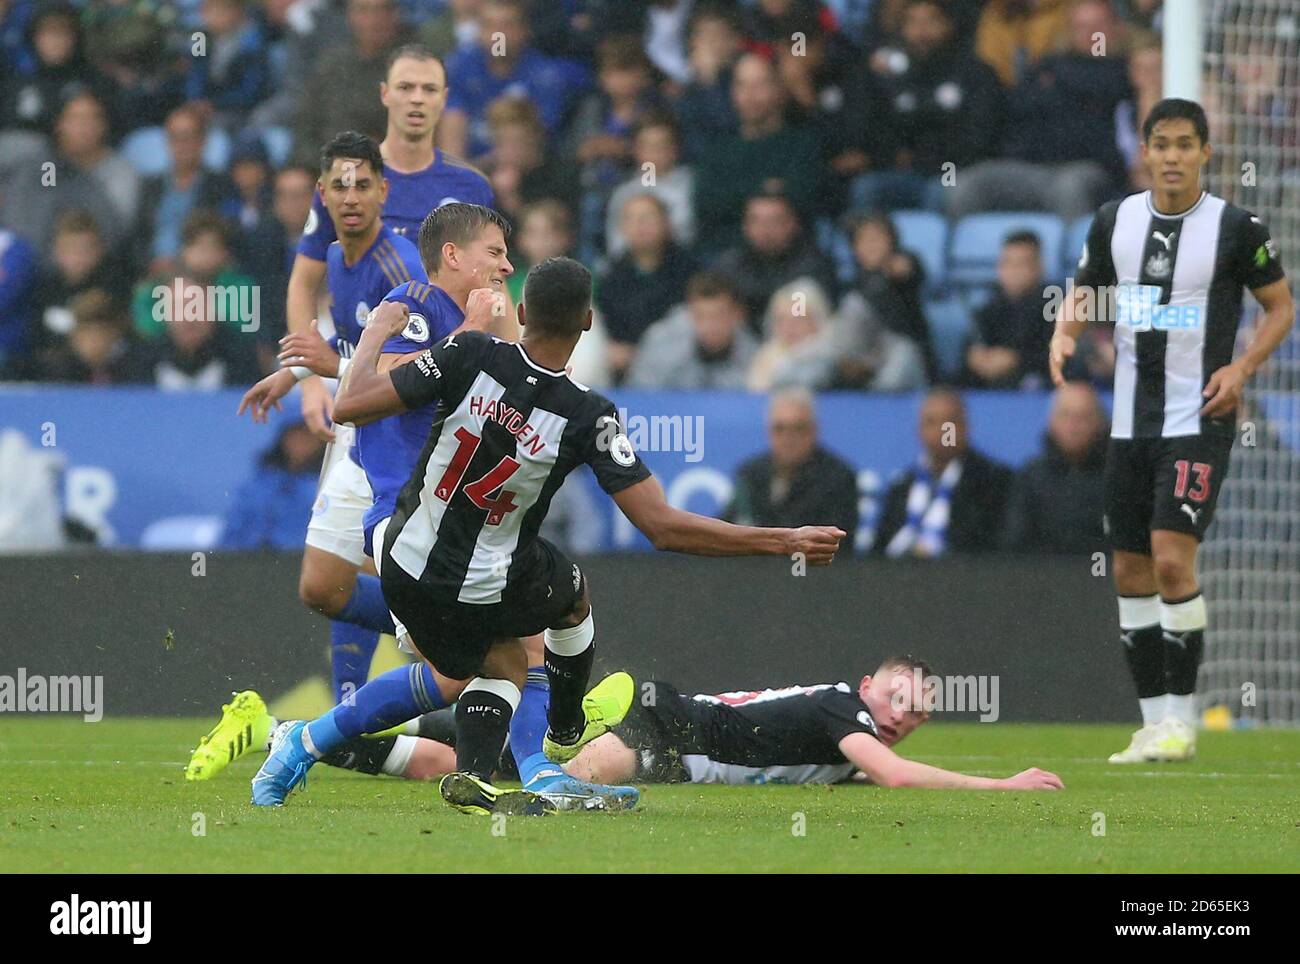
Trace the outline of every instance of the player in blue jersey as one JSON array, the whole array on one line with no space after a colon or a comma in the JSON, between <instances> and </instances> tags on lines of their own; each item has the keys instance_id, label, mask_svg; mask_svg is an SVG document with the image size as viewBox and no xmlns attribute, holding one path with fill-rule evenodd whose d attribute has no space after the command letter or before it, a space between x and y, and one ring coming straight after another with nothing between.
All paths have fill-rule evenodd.
<instances>
[{"instance_id":1,"label":"player in blue jersey","mask_svg":"<svg viewBox=\"0 0 1300 964\"><path fill-rule=\"evenodd\" d=\"M313 370L331 378L343 374L371 309L393 288L425 275L415 244L393 232L380 218L389 190L378 145L370 138L352 131L336 136L323 150L318 188L337 238L325 251L335 335L328 344L320 335L314 319L307 335L297 336L294 351L309 358ZM332 448L338 456L327 462L307 533L299 594L312 597L316 608L333 617L331 628L332 672L336 699L344 699L365 683L379 634L395 630L375 575L361 572L366 563L362 517L374 499L348 432L342 432ZM264 746L268 715L261 698L251 691L239 694L223 710L222 719L194 751L186 775L191 780L209 779L244 752ZM247 408L255 421L262 422L308 368L285 368L255 384L240 402L239 414Z\"/></svg>"},{"instance_id":2,"label":"player in blue jersey","mask_svg":"<svg viewBox=\"0 0 1300 964\"><path fill-rule=\"evenodd\" d=\"M383 222L393 233L412 242L426 214L438 206L456 201L492 205L491 187L480 172L434 148L433 134L445 106L448 87L444 65L431 51L418 45L407 45L395 50L378 94L387 109L387 132L379 147L386 190L382 203ZM352 520L370 504L368 498L356 503L344 496L344 504L324 507L347 516L329 524L330 528L347 534L341 547L333 537L323 542L310 532L299 585L300 597L309 607L335 620L347 603L350 575L364 558L361 543L352 537L361 530ZM319 191L293 264L286 301L287 325L291 336L311 333L331 243L342 231L324 203L324 191ZM303 366L300 390L304 421L319 437L333 441L332 398L325 382ZM368 664L378 636L362 636L342 618L331 629L332 641L340 659ZM512 335L511 331L498 328L497 334Z\"/></svg>"},{"instance_id":3,"label":"player in blue jersey","mask_svg":"<svg viewBox=\"0 0 1300 964\"><path fill-rule=\"evenodd\" d=\"M410 362L449 335L462 329L487 330L508 308L502 289L512 269L507 257L507 222L484 206L455 203L432 211L419 232L419 249L429 282L409 281L397 287L383 299L404 305L408 316L403 330L385 340L377 363L385 371ZM316 758L326 760L366 734L382 731L443 707L457 697L468 681L451 679L422 663L382 673L311 725ZM549 694L539 655L542 640L535 637L528 680L510 730L510 744L522 781L554 808L607 809L633 807L640 796L634 788L590 785L567 775L542 754ZM411 477L436 416L436 405L427 405L373 422L358 429L356 448L373 490L374 504L365 514L364 531L369 552L377 525L394 512L398 494ZM328 362L310 336L288 336L281 361L316 365L318 371L329 373ZM254 782L254 803L282 804L281 781L266 781L260 771ZM395 634L404 642L405 630L398 623Z\"/></svg>"},{"instance_id":4,"label":"player in blue jersey","mask_svg":"<svg viewBox=\"0 0 1300 964\"><path fill-rule=\"evenodd\" d=\"M371 308L385 298L405 305L410 316L403 332L387 340L381 362L386 368L405 363L446 336L466 326L485 331L505 313L504 280L512 271L506 252L507 223L487 207L455 203L441 207L428 217L420 235L433 282L405 281L383 296L395 269L393 260L409 262L409 242L392 234L378 219L384 188L377 145L361 135L350 133L338 136L323 152L322 192L340 237L327 252L328 279L335 316L341 318L337 354L315 329L283 339L282 363L306 366L324 376L346 375L347 358ZM332 539L353 549L360 540L369 555L374 526L393 512L399 491L411 474L435 417L433 406L372 423L357 432L352 450L364 475L358 480L353 461L341 461L329 469L312 525L317 544ZM354 673L331 718L333 726L318 742L328 752L345 748L349 742L441 707L457 696L463 683L435 677L424 664L392 670L363 685L372 645L352 667ZM572 779L546 761L541 749L549 693L540 666L541 638L533 640L532 663L537 666L511 734L511 746L522 776L556 806L602 808L635 804L635 790L594 786ZM380 627L401 637L370 575L353 570L351 594L341 615L351 621L363 607ZM223 750L234 736L237 749L252 749L257 740L239 740L241 703L238 699L207 741L210 776L240 754ZM263 420L294 381L287 369L265 379L244 398L255 420ZM406 264L407 273L424 275L424 264ZM262 729L267 718L263 707L255 713Z\"/></svg>"},{"instance_id":5,"label":"player in blue jersey","mask_svg":"<svg viewBox=\"0 0 1300 964\"><path fill-rule=\"evenodd\" d=\"M419 45L405 45L394 51L378 95L387 109L387 131L380 148L390 189L382 210L386 225L412 242L425 215L437 206L456 201L493 206L492 188L482 173L434 147L433 135L445 108L449 84L443 62L428 49ZM317 195L295 258L287 291L287 325L290 333L305 333L317 312L317 303L326 270L325 259L329 244L334 240L334 226ZM332 398L320 378L307 378L302 385L303 416L309 427L322 439L332 438Z\"/></svg>"},{"instance_id":6,"label":"player in blue jersey","mask_svg":"<svg viewBox=\"0 0 1300 964\"><path fill-rule=\"evenodd\" d=\"M396 234L380 217L390 191L379 146L370 138L352 131L336 136L323 150L319 187L335 239L326 250L327 277L336 334L328 344L319 334L314 319L309 333L286 337L283 355L331 379L342 375L371 310L393 289L426 276L415 243ZM327 464L309 525L303 567L303 581L324 574L325 582L312 590L324 610L337 617L331 627L335 699L344 699L365 683L379 633L396 631L374 575L360 573L366 562L363 517L374 501L370 483L360 463L359 450L345 429L333 445L340 456ZM186 775L193 779L208 779L243 752L266 743L240 733L262 733L267 715L259 696L245 692L223 710L223 719L195 752ZM287 367L254 385L241 403L259 423L308 369L296 373ZM404 479L415 456L407 453L394 458ZM382 435L390 426L377 424L368 430L371 435ZM390 504L396 493L383 497Z\"/></svg>"},{"instance_id":7,"label":"player in blue jersey","mask_svg":"<svg viewBox=\"0 0 1300 964\"><path fill-rule=\"evenodd\" d=\"M336 137L322 150L320 193L326 200L329 219L338 237L326 250L327 277L336 334L329 344L321 337L314 319L308 333L285 336L281 360L292 358L294 367L265 378L246 395L240 411L247 405L257 421L303 376L315 373L330 377L341 377L371 310L394 288L425 275L415 244L394 232L381 218L381 210L390 193L378 144L362 134L347 132ZM332 459L324 467L321 486L308 529L299 592L315 609L331 617L332 660L336 699L344 698L365 682L379 633L393 627L374 576L359 574L366 562L362 516L373 504L372 490L349 430L342 430L334 442Z\"/></svg>"}]
</instances>

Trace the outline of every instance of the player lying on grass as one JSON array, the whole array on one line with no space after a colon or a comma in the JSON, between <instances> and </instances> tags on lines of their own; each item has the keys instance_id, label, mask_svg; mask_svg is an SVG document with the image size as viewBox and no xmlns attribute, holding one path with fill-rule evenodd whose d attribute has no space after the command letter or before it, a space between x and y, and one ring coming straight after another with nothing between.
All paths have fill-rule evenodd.
<instances>
[{"instance_id":1,"label":"player lying on grass","mask_svg":"<svg viewBox=\"0 0 1300 964\"><path fill-rule=\"evenodd\" d=\"M457 771L439 783L443 800L466 813L545 812L535 793L500 790L489 783L525 681L526 659L519 638L543 630L551 698L544 747L549 758L562 763L621 719L633 700L631 679L616 673L605 692L584 693L594 656L594 629L584 573L537 533L555 490L572 469L587 463L623 513L657 548L701 555L802 555L811 565L829 565L845 532L829 525L787 529L737 526L672 508L622 431L613 403L568 378L565 367L592 318L590 272L572 259L554 258L531 269L518 315L524 335L517 345L471 331L445 340L410 363L384 372L376 367L383 341L408 325L408 306L385 301L370 320L335 408L335 417L361 425L409 410L437 404L439 418L391 521L375 531L376 558L386 602L438 679L466 681L457 706ZM279 805L325 751L318 737L334 738L328 718L290 729L278 739L252 786L257 805Z\"/></svg>"},{"instance_id":2,"label":"player lying on grass","mask_svg":"<svg viewBox=\"0 0 1300 964\"><path fill-rule=\"evenodd\" d=\"M928 719L920 681L931 675L925 663L909 655L886 658L873 675L864 676L855 690L846 683L686 697L668 683L647 680L640 685L636 701L621 724L586 745L565 768L573 775L587 780L748 784L765 782L832 783L851 778L857 770L878 786L941 789L1004 790L1064 789L1059 776L1034 767L1002 779L957 773L903 758L891 749Z\"/></svg>"},{"instance_id":3,"label":"player lying on grass","mask_svg":"<svg viewBox=\"0 0 1300 964\"><path fill-rule=\"evenodd\" d=\"M923 709L913 709L917 680L931 675L927 664L909 655L886 658L877 670L860 681L855 692L846 682L684 697L670 683L643 681L636 703L620 725L587 745L563 769L582 779L600 782L683 782L739 785L835 783L852 780L858 772L875 785L960 789L1063 789L1057 775L1033 767L1003 780L969 776L910 761L895 754L891 748L929 717ZM454 726L444 711L421 718L421 739L413 736L355 740L324 762L347 769L429 780L454 769ZM503 755L501 769L510 765Z\"/></svg>"}]
</instances>

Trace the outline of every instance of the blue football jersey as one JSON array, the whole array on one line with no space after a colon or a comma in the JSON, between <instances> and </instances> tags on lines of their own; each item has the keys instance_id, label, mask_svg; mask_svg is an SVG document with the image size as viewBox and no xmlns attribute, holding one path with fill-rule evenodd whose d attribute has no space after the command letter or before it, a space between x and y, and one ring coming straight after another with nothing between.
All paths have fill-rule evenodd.
<instances>
[{"instance_id":1,"label":"blue football jersey","mask_svg":"<svg viewBox=\"0 0 1300 964\"><path fill-rule=\"evenodd\" d=\"M436 149L433 164L421 171L403 174L384 164L384 176L389 180L389 191L383 210L384 223L395 233L414 243L417 239L419 227L431 210L452 202L474 203L492 208L495 202L490 184L480 171ZM312 210L297 249L299 253L316 260L325 260L328 247L336 238L334 227L318 190L314 195Z\"/></svg>"},{"instance_id":2,"label":"blue football jersey","mask_svg":"<svg viewBox=\"0 0 1300 964\"><path fill-rule=\"evenodd\" d=\"M385 225L370 248L351 267L345 264L342 244L336 241L329 245L326 255L326 277L336 335L333 345L340 356L350 357L355 349L369 314L390 292L412 280L424 281L425 275L415 244L397 235Z\"/></svg>"},{"instance_id":3,"label":"blue football jersey","mask_svg":"<svg viewBox=\"0 0 1300 964\"><path fill-rule=\"evenodd\" d=\"M394 513L399 493L414 471L436 415L437 403L358 427L356 435L356 450L372 489L374 503L364 516L365 548L373 556L372 536L374 525ZM384 299L405 304L411 312L404 332L387 340L381 351L385 354L407 354L428 349L461 326L465 314L445 291L429 283L411 281L392 290Z\"/></svg>"}]
</instances>

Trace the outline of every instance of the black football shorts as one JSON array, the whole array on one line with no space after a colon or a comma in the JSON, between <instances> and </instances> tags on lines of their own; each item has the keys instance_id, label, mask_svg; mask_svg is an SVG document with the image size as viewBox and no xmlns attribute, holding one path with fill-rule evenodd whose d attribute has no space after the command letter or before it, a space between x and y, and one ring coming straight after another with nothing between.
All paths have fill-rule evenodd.
<instances>
[{"instance_id":1,"label":"black football shorts","mask_svg":"<svg viewBox=\"0 0 1300 964\"><path fill-rule=\"evenodd\" d=\"M490 646L504 639L531 636L556 625L573 611L584 593L585 578L578 566L553 545L539 538L529 548L527 562L514 571L500 603L468 604L449 597L414 579L397 564L382 565L381 581L384 597L394 617L404 625L414 646L443 676L460 681L478 676Z\"/></svg>"},{"instance_id":2,"label":"black football shorts","mask_svg":"<svg viewBox=\"0 0 1300 964\"><path fill-rule=\"evenodd\" d=\"M1167 530L1186 533L1201 541L1214 516L1215 506L1229 466L1233 435L1204 434L1170 438L1110 439L1105 466L1105 531L1113 549L1150 555L1152 530Z\"/></svg>"}]
</instances>

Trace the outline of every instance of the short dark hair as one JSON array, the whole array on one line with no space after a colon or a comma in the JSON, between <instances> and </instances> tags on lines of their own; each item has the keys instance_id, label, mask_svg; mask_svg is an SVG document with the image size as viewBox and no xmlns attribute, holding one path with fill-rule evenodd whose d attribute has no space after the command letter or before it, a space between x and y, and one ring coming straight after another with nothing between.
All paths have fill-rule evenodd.
<instances>
[{"instance_id":1,"label":"short dark hair","mask_svg":"<svg viewBox=\"0 0 1300 964\"><path fill-rule=\"evenodd\" d=\"M314 183L318 178L319 172L310 165L305 163L294 162L290 162L276 171L274 176L277 178L282 175L290 173L298 173L303 175Z\"/></svg>"},{"instance_id":2,"label":"short dark hair","mask_svg":"<svg viewBox=\"0 0 1300 964\"><path fill-rule=\"evenodd\" d=\"M329 173L335 160L341 158L354 159L368 163L376 175L383 176L383 158L378 144L372 137L352 130L339 133L326 144L320 155L320 171L322 175Z\"/></svg>"},{"instance_id":3,"label":"short dark hair","mask_svg":"<svg viewBox=\"0 0 1300 964\"><path fill-rule=\"evenodd\" d=\"M895 654L883 659L876 671L878 673L883 670L891 669L908 673L919 670L922 678L934 675L931 665L924 659L911 654Z\"/></svg>"},{"instance_id":4,"label":"short dark hair","mask_svg":"<svg viewBox=\"0 0 1300 964\"><path fill-rule=\"evenodd\" d=\"M713 269L707 269L696 273L690 278L687 284L685 294L687 302L700 298L712 298L722 296L728 297L737 302L741 301L737 287L727 275Z\"/></svg>"},{"instance_id":5,"label":"short dark hair","mask_svg":"<svg viewBox=\"0 0 1300 964\"><path fill-rule=\"evenodd\" d=\"M902 14L905 15L913 8L919 6L928 6L933 8L947 21L951 24L953 23L953 16L951 11L939 0L904 0L902 7Z\"/></svg>"},{"instance_id":6,"label":"short dark hair","mask_svg":"<svg viewBox=\"0 0 1300 964\"><path fill-rule=\"evenodd\" d=\"M27 31L29 42L35 34L48 20L59 19L67 21L80 42L82 38L80 15L75 5L67 0L50 0L36 8L28 25Z\"/></svg>"},{"instance_id":7,"label":"short dark hair","mask_svg":"<svg viewBox=\"0 0 1300 964\"><path fill-rule=\"evenodd\" d=\"M583 331L591 304L592 280L590 271L580 261L561 256L547 259L532 268L525 279L523 294L526 329L542 336L573 337Z\"/></svg>"},{"instance_id":8,"label":"short dark hair","mask_svg":"<svg viewBox=\"0 0 1300 964\"><path fill-rule=\"evenodd\" d=\"M707 0L694 8L688 18L685 33L685 37L690 37L700 22L707 19L723 22L734 31L739 32L741 28L740 17L731 6L721 0Z\"/></svg>"},{"instance_id":9,"label":"short dark hair","mask_svg":"<svg viewBox=\"0 0 1300 964\"><path fill-rule=\"evenodd\" d=\"M616 34L605 37L598 42L596 51L597 71L612 70L640 70L650 73L653 67L638 36L626 34Z\"/></svg>"},{"instance_id":10,"label":"short dark hair","mask_svg":"<svg viewBox=\"0 0 1300 964\"><path fill-rule=\"evenodd\" d=\"M229 222L216 211L202 208L197 208L187 217L181 229L181 238L182 246L188 246L207 234L215 234L229 253L233 248L235 235Z\"/></svg>"},{"instance_id":11,"label":"short dark hair","mask_svg":"<svg viewBox=\"0 0 1300 964\"><path fill-rule=\"evenodd\" d=\"M665 200L649 188L631 194L626 197L617 213L621 217L631 202L639 200L645 200L654 204L665 221L671 222L671 212Z\"/></svg>"},{"instance_id":12,"label":"short dark hair","mask_svg":"<svg viewBox=\"0 0 1300 964\"><path fill-rule=\"evenodd\" d=\"M869 226L876 226L885 231L890 240L892 248L896 249L900 248L900 240L896 226L887 211L880 209L874 209L866 212L854 212L844 217L842 222L845 232L851 241L855 240L859 232Z\"/></svg>"},{"instance_id":13,"label":"short dark hair","mask_svg":"<svg viewBox=\"0 0 1300 964\"><path fill-rule=\"evenodd\" d=\"M55 222L54 236L92 234L102 242L103 234L98 224L86 210L81 208L70 208L59 215Z\"/></svg>"},{"instance_id":14,"label":"short dark hair","mask_svg":"<svg viewBox=\"0 0 1300 964\"><path fill-rule=\"evenodd\" d=\"M573 217L568 207L562 202L555 198L550 197L527 203L517 217L521 228L527 220L535 215L539 215L549 219L553 227L571 239L574 234Z\"/></svg>"},{"instance_id":15,"label":"short dark hair","mask_svg":"<svg viewBox=\"0 0 1300 964\"><path fill-rule=\"evenodd\" d=\"M675 144L679 147L681 146L681 132L679 124L673 114L668 110L656 107L648 109L632 126L631 135L634 141L643 132L650 129L667 129L670 133Z\"/></svg>"},{"instance_id":16,"label":"short dark hair","mask_svg":"<svg viewBox=\"0 0 1300 964\"><path fill-rule=\"evenodd\" d=\"M1143 142L1149 141L1156 125L1165 120L1184 119L1191 122L1201 143L1205 144L1209 142L1208 120L1204 109L1196 102L1180 98L1164 98L1152 107L1145 120L1142 128Z\"/></svg>"},{"instance_id":17,"label":"short dark hair","mask_svg":"<svg viewBox=\"0 0 1300 964\"><path fill-rule=\"evenodd\" d=\"M126 327L119 307L110 294L101 288L91 288L74 297L69 306L77 325L107 325L123 331Z\"/></svg>"},{"instance_id":18,"label":"short dark hair","mask_svg":"<svg viewBox=\"0 0 1300 964\"><path fill-rule=\"evenodd\" d=\"M752 203L762 201L773 201L784 205L796 219L802 223L802 218L790 195L780 187L765 187L747 196L745 203L746 211Z\"/></svg>"},{"instance_id":19,"label":"short dark hair","mask_svg":"<svg viewBox=\"0 0 1300 964\"><path fill-rule=\"evenodd\" d=\"M89 100L95 105L106 124L110 118L108 106L106 102L99 92L81 83L73 83L63 91L59 104L59 111L61 112L74 102L80 100Z\"/></svg>"},{"instance_id":20,"label":"short dark hair","mask_svg":"<svg viewBox=\"0 0 1300 964\"><path fill-rule=\"evenodd\" d=\"M1035 232L1028 230L1017 230L1007 235L1003 240L1003 247L1011 245L1027 245L1033 248L1037 254L1041 255L1041 240Z\"/></svg>"},{"instance_id":21,"label":"short dark hair","mask_svg":"<svg viewBox=\"0 0 1300 964\"><path fill-rule=\"evenodd\" d=\"M396 48L389 56L386 62L384 74L386 80L394 64L400 59L413 59L419 61L436 61L443 70L444 78L447 74L445 63L442 58L426 45L419 43L407 43Z\"/></svg>"},{"instance_id":22,"label":"short dark hair","mask_svg":"<svg viewBox=\"0 0 1300 964\"><path fill-rule=\"evenodd\" d=\"M455 202L434 209L425 218L418 232L417 245L423 266L431 274L437 271L441 264L441 248L449 242L461 247L466 245L490 225L498 226L507 239L511 233L511 223L499 212L481 205Z\"/></svg>"}]
</instances>

